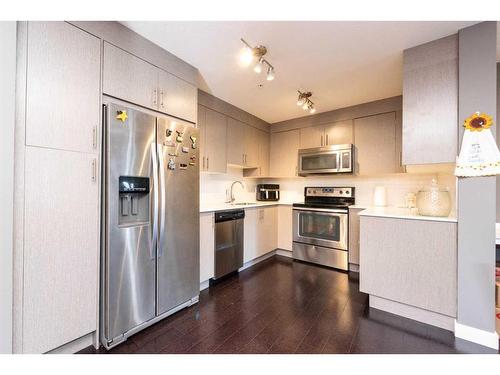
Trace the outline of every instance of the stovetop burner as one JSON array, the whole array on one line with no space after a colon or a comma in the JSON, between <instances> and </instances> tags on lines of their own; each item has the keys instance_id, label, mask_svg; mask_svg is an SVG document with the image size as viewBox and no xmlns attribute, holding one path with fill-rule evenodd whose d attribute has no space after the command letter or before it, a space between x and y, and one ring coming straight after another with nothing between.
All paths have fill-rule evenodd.
<instances>
[{"instance_id":1,"label":"stovetop burner","mask_svg":"<svg viewBox=\"0 0 500 375\"><path fill-rule=\"evenodd\" d=\"M306 187L304 190L304 203L296 203L292 205L295 207L331 209L346 209L351 205L355 204L354 187Z\"/></svg>"}]
</instances>

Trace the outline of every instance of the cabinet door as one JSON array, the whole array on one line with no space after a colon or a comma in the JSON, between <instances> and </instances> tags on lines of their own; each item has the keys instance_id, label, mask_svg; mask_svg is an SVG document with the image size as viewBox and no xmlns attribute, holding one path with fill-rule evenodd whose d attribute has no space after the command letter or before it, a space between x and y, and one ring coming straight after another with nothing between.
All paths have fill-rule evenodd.
<instances>
[{"instance_id":1,"label":"cabinet door","mask_svg":"<svg viewBox=\"0 0 500 375\"><path fill-rule=\"evenodd\" d=\"M403 153L402 160L404 164L456 163L458 136L458 38L456 34L425 44L404 51L403 82Z\"/></svg>"},{"instance_id":2,"label":"cabinet door","mask_svg":"<svg viewBox=\"0 0 500 375\"><path fill-rule=\"evenodd\" d=\"M360 220L359 215L358 215L360 211L364 210L364 208L357 208L353 209L349 209L349 252L348 256L349 260L349 263L359 265L359 250L360 236L359 232Z\"/></svg>"},{"instance_id":3,"label":"cabinet door","mask_svg":"<svg viewBox=\"0 0 500 375\"><path fill-rule=\"evenodd\" d=\"M352 120L348 120L346 121L341 121L325 126L325 135L326 145L353 144L353 127Z\"/></svg>"},{"instance_id":4,"label":"cabinet door","mask_svg":"<svg viewBox=\"0 0 500 375\"><path fill-rule=\"evenodd\" d=\"M109 95L147 108L158 109L158 93L159 69L145 61L125 51L104 41L104 60L103 83L103 92Z\"/></svg>"},{"instance_id":5,"label":"cabinet door","mask_svg":"<svg viewBox=\"0 0 500 375\"><path fill-rule=\"evenodd\" d=\"M395 112L359 118L354 120L354 136L356 148L355 153L358 175L369 175L389 173L396 173L399 171L398 164L398 157L396 147L396 119Z\"/></svg>"},{"instance_id":6,"label":"cabinet door","mask_svg":"<svg viewBox=\"0 0 500 375\"><path fill-rule=\"evenodd\" d=\"M199 129L199 138L200 136L199 145L200 150L199 155L200 160L198 161L200 166L200 171L206 171L206 151L205 140L206 118L206 109L203 105L198 105L198 116L197 114L198 121L197 126Z\"/></svg>"},{"instance_id":7,"label":"cabinet door","mask_svg":"<svg viewBox=\"0 0 500 375\"><path fill-rule=\"evenodd\" d=\"M99 275L98 263L99 249L99 209L97 172L92 169L97 167L96 155L34 147L26 147L25 192L23 311L23 352L28 353L40 353L48 351L96 330L97 326L97 283Z\"/></svg>"},{"instance_id":8,"label":"cabinet door","mask_svg":"<svg viewBox=\"0 0 500 375\"><path fill-rule=\"evenodd\" d=\"M258 256L261 256L273 251L277 248L277 207L275 206L260 209L259 216L259 229L261 241L261 244L258 252Z\"/></svg>"},{"instance_id":9,"label":"cabinet door","mask_svg":"<svg viewBox=\"0 0 500 375\"><path fill-rule=\"evenodd\" d=\"M234 119L228 116L227 123L227 163L233 165L242 166L244 165L245 141L245 124L240 121Z\"/></svg>"},{"instance_id":10,"label":"cabinet door","mask_svg":"<svg viewBox=\"0 0 500 375\"><path fill-rule=\"evenodd\" d=\"M28 22L28 31L27 92L26 109L26 144L36 146L83 152L98 153L98 130L100 119L100 40L93 36L65 22Z\"/></svg>"},{"instance_id":11,"label":"cabinet door","mask_svg":"<svg viewBox=\"0 0 500 375\"><path fill-rule=\"evenodd\" d=\"M292 206L288 206L280 205L278 208L278 227L277 234L278 232L277 247L281 249L292 251L293 234L292 233L293 228L292 219Z\"/></svg>"},{"instance_id":12,"label":"cabinet door","mask_svg":"<svg viewBox=\"0 0 500 375\"><path fill-rule=\"evenodd\" d=\"M179 118L195 123L197 122L197 88L189 83L165 71L159 70L159 109L160 111Z\"/></svg>"},{"instance_id":13,"label":"cabinet door","mask_svg":"<svg viewBox=\"0 0 500 375\"><path fill-rule=\"evenodd\" d=\"M255 168L259 166L259 144L258 129L248 125L245 125L245 167Z\"/></svg>"},{"instance_id":14,"label":"cabinet door","mask_svg":"<svg viewBox=\"0 0 500 375\"><path fill-rule=\"evenodd\" d=\"M254 208L245 209L244 230L244 261L245 263L258 257L258 248L260 243L259 232L259 226L258 209Z\"/></svg>"},{"instance_id":15,"label":"cabinet door","mask_svg":"<svg viewBox=\"0 0 500 375\"><path fill-rule=\"evenodd\" d=\"M297 167L298 157L299 141L300 137L299 130L290 130L290 131L271 133L271 140L270 163L270 175L274 177L293 177L297 175Z\"/></svg>"},{"instance_id":16,"label":"cabinet door","mask_svg":"<svg viewBox=\"0 0 500 375\"><path fill-rule=\"evenodd\" d=\"M201 213L200 216L200 283L210 279L214 276L214 212L208 213Z\"/></svg>"},{"instance_id":17,"label":"cabinet door","mask_svg":"<svg viewBox=\"0 0 500 375\"><path fill-rule=\"evenodd\" d=\"M262 131L258 131L259 139L259 158L260 176L269 176L269 169L270 147L270 138L269 133Z\"/></svg>"},{"instance_id":18,"label":"cabinet door","mask_svg":"<svg viewBox=\"0 0 500 375\"><path fill-rule=\"evenodd\" d=\"M227 168L226 147L226 116L210 109L206 107L205 130L205 145L204 143L206 159L206 171L217 173L226 173Z\"/></svg>"},{"instance_id":19,"label":"cabinet door","mask_svg":"<svg viewBox=\"0 0 500 375\"><path fill-rule=\"evenodd\" d=\"M326 145L325 138L324 130L324 126L312 126L314 127L300 128L300 149L319 147Z\"/></svg>"}]
</instances>

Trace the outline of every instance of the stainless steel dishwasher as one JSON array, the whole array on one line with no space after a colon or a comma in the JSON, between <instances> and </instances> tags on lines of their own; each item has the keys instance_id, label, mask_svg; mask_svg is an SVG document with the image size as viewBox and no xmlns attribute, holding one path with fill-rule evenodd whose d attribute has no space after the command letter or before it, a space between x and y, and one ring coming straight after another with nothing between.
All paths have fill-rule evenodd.
<instances>
[{"instance_id":1,"label":"stainless steel dishwasher","mask_svg":"<svg viewBox=\"0 0 500 375\"><path fill-rule=\"evenodd\" d=\"M243 247L244 225L244 220L245 214L244 210L233 210L229 211L215 212L215 267L214 280L238 270L243 264Z\"/></svg>"}]
</instances>

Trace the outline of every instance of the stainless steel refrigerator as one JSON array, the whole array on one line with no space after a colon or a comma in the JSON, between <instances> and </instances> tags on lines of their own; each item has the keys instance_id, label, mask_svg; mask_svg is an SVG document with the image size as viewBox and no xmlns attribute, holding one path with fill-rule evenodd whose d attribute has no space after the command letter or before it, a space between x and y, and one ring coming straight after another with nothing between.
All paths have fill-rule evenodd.
<instances>
[{"instance_id":1,"label":"stainless steel refrigerator","mask_svg":"<svg viewBox=\"0 0 500 375\"><path fill-rule=\"evenodd\" d=\"M174 118L156 115L110 99L103 106L104 131L103 140L103 191L101 299L101 342L108 349L124 341L127 337L169 315L198 301L199 291L199 169L198 130L193 124Z\"/></svg>"}]
</instances>

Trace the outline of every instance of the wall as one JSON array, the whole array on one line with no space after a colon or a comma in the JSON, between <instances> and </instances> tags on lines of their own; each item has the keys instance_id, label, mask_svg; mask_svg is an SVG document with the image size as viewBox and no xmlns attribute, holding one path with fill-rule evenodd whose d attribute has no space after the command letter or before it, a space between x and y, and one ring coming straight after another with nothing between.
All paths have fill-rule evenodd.
<instances>
[{"instance_id":1,"label":"wall","mask_svg":"<svg viewBox=\"0 0 500 375\"><path fill-rule=\"evenodd\" d=\"M202 204L219 203L226 201L226 190L230 188L233 181L240 180L244 182L245 188L243 189L237 184L234 189L236 201L255 201L255 189L257 183L276 183L280 185L281 202L286 203L303 202L304 186L355 186L356 204L368 206L372 204L373 191L375 186L382 185L387 189L387 206L405 206L405 195L410 192L416 192L420 189L429 185L432 178L436 178L441 186L449 189L453 206L452 215L455 214L456 179L453 175L435 174L398 174L369 177L352 177L347 176L335 177L329 176L280 179L265 179L259 180L248 178L243 178L241 169L228 168L228 174L210 174L202 173L200 181L200 199Z\"/></svg>"},{"instance_id":2,"label":"wall","mask_svg":"<svg viewBox=\"0 0 500 375\"><path fill-rule=\"evenodd\" d=\"M456 331L457 336L468 339L484 339L483 345L498 346L498 339L495 334L494 302L495 294L494 285L495 271L496 177L476 177L474 178L462 178L458 180L458 302L457 320L459 324ZM463 134L462 122L475 111L485 112L493 116L496 124L496 82L496 22L483 22L459 31L459 115L460 141ZM491 129L495 135L495 125Z\"/></svg>"},{"instance_id":3,"label":"wall","mask_svg":"<svg viewBox=\"0 0 500 375\"><path fill-rule=\"evenodd\" d=\"M0 207L2 207L0 218L0 330L0 353L12 353L12 306L13 236L13 183L14 147L15 88L16 66L16 22L0 22L0 44L2 48L2 59L0 59L0 98L2 118L0 144L0 173L2 180L0 187Z\"/></svg>"}]
</instances>

